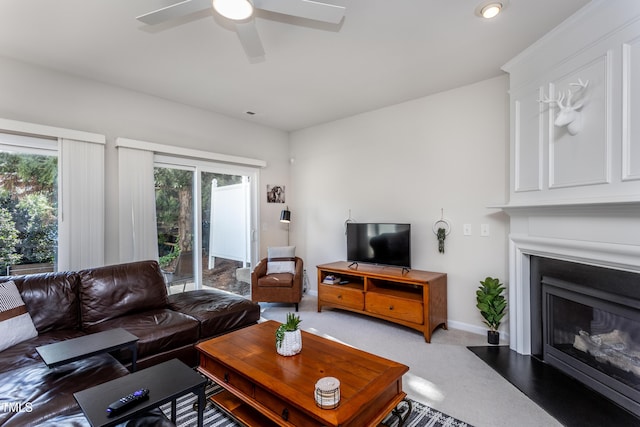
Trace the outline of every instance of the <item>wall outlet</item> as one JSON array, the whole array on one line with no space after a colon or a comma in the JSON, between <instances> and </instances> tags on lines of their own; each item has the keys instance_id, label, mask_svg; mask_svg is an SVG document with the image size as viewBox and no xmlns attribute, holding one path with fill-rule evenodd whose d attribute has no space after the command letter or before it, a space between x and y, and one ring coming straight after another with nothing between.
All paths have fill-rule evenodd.
<instances>
[{"instance_id":1,"label":"wall outlet","mask_svg":"<svg viewBox=\"0 0 640 427\"><path fill-rule=\"evenodd\" d=\"M471 224L464 224L463 227L463 234L466 236L471 236L472 234L472 228Z\"/></svg>"},{"instance_id":2,"label":"wall outlet","mask_svg":"<svg viewBox=\"0 0 640 427\"><path fill-rule=\"evenodd\" d=\"M488 237L490 233L489 232L489 225L487 224L481 224L480 229L480 235L486 237Z\"/></svg>"}]
</instances>

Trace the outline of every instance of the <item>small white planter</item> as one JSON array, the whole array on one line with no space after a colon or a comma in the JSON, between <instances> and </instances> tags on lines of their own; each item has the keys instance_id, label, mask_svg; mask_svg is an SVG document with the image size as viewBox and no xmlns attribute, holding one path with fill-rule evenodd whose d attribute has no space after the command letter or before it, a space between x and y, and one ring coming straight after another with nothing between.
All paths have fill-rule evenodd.
<instances>
[{"instance_id":1,"label":"small white planter","mask_svg":"<svg viewBox=\"0 0 640 427\"><path fill-rule=\"evenodd\" d=\"M278 353L284 356L292 356L299 353L302 348L302 338L300 329L295 331L284 331L284 339L280 343L276 343L276 349Z\"/></svg>"}]
</instances>

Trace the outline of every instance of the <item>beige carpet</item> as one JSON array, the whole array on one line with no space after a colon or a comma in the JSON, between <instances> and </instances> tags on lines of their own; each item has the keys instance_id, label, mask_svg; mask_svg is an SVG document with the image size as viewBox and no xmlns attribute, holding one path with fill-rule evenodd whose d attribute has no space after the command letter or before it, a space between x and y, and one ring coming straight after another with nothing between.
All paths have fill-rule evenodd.
<instances>
[{"instance_id":1,"label":"beige carpet","mask_svg":"<svg viewBox=\"0 0 640 427\"><path fill-rule=\"evenodd\" d=\"M466 346L486 345L486 337L457 330L437 330L432 337L432 343L426 343L421 333L392 323L345 311L324 309L322 313L317 313L317 299L306 294L300 306L301 325L303 329L405 364L411 368L404 378L403 386L409 397L477 427L523 427L562 426L557 421L467 349ZM261 303L262 318L283 322L287 313L295 310L292 305Z\"/></svg>"}]
</instances>

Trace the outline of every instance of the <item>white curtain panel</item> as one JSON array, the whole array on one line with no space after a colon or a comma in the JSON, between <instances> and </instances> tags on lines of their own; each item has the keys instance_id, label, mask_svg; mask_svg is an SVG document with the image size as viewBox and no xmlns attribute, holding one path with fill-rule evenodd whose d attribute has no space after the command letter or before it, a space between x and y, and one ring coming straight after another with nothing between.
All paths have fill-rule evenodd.
<instances>
[{"instance_id":1,"label":"white curtain panel","mask_svg":"<svg viewBox=\"0 0 640 427\"><path fill-rule=\"evenodd\" d=\"M76 270L104 265L105 253L105 233L104 156L104 144L61 138L60 143L59 167L60 175L59 216L58 271Z\"/></svg>"},{"instance_id":2,"label":"white curtain panel","mask_svg":"<svg viewBox=\"0 0 640 427\"><path fill-rule=\"evenodd\" d=\"M128 262L152 259L158 260L157 228L155 202L154 163L154 153L151 151L127 148L122 146L118 146L119 190L119 254L121 262Z\"/></svg>"}]
</instances>

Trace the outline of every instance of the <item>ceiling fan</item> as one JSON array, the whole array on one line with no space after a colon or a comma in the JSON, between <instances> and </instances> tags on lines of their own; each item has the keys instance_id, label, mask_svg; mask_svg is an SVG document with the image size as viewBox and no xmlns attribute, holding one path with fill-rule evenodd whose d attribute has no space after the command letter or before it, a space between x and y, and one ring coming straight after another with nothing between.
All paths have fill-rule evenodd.
<instances>
[{"instance_id":1,"label":"ceiling fan","mask_svg":"<svg viewBox=\"0 0 640 427\"><path fill-rule=\"evenodd\" d=\"M254 9L259 9L286 15L334 24L338 24L342 20L346 8L344 4L346 0L205 0L184 0L175 4L135 17L140 21L149 25L155 25L212 7L217 13L231 21L235 26L236 32L247 55L251 60L265 56L265 52L256 28L254 24Z\"/></svg>"}]
</instances>

